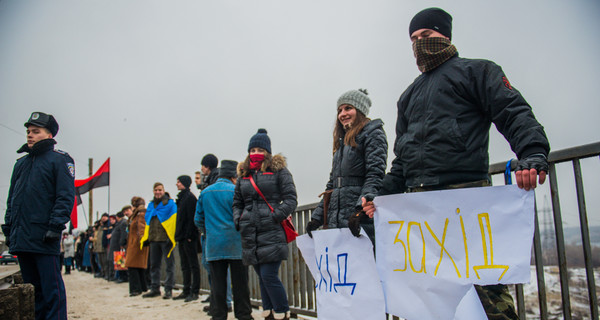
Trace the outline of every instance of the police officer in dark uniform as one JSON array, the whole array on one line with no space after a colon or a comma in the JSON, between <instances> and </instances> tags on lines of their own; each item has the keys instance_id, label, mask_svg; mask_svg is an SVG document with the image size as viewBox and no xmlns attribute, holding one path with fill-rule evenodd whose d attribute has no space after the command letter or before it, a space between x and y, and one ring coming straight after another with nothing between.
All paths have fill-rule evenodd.
<instances>
[{"instance_id":1,"label":"police officer in dark uniform","mask_svg":"<svg viewBox=\"0 0 600 320\"><path fill-rule=\"evenodd\" d=\"M27 129L27 142L16 152L28 154L18 159L14 167L9 190L5 220L2 230L6 237L10 253L17 254L24 282L33 284L35 288L35 309L36 319L67 319L65 287L60 272L60 237L65 225L69 221L75 198L74 176L75 177L74 161L67 153L54 149L55 137L59 128L58 123L52 115L34 111L24 125Z\"/></svg>"}]
</instances>

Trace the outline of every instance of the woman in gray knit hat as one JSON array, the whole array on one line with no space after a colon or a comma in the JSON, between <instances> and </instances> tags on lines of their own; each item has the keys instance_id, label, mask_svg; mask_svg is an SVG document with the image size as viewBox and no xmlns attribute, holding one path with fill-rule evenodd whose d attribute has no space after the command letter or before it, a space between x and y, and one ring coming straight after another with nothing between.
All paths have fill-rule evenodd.
<instances>
[{"instance_id":1,"label":"woman in gray knit hat","mask_svg":"<svg viewBox=\"0 0 600 320\"><path fill-rule=\"evenodd\" d=\"M362 213L361 197L371 197L377 194L385 174L388 147L385 133L383 129L383 123L380 119L372 120L367 117L371 105L371 101L366 90L361 89L349 91L341 95L337 102L337 114L333 136L333 157L332 168L323 198L313 213L306 227L307 232L312 236L311 232L322 226L326 228L342 228L349 227L355 236L359 236L361 226L365 231L374 244L374 231L373 220Z\"/></svg>"}]
</instances>

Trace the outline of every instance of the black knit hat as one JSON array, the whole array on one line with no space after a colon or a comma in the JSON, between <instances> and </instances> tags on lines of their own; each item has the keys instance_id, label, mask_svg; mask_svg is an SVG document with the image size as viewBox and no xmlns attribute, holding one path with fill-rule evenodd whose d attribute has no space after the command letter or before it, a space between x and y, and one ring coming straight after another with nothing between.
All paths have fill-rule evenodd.
<instances>
[{"instance_id":1,"label":"black knit hat","mask_svg":"<svg viewBox=\"0 0 600 320\"><path fill-rule=\"evenodd\" d=\"M452 16L443 10L439 8L428 8L421 11L414 16L410 23L409 28L409 37L416 31L422 29L430 29L438 32L447 37L451 40L452 32Z\"/></svg>"},{"instance_id":2,"label":"black knit hat","mask_svg":"<svg viewBox=\"0 0 600 320\"><path fill-rule=\"evenodd\" d=\"M229 160L221 160L221 165L219 169L219 178L232 178L237 176L237 167L238 163L237 161Z\"/></svg>"},{"instance_id":3,"label":"black knit hat","mask_svg":"<svg viewBox=\"0 0 600 320\"><path fill-rule=\"evenodd\" d=\"M190 186L192 181L190 176L186 175L182 175L177 178L177 179L184 187L189 189Z\"/></svg>"},{"instance_id":4,"label":"black knit hat","mask_svg":"<svg viewBox=\"0 0 600 320\"><path fill-rule=\"evenodd\" d=\"M215 155L211 154L207 154L202 158L201 162L201 166L202 165L209 168L209 169L213 169L217 167L218 165L218 159Z\"/></svg>"},{"instance_id":5,"label":"black knit hat","mask_svg":"<svg viewBox=\"0 0 600 320\"><path fill-rule=\"evenodd\" d=\"M23 125L26 127L33 125L39 127L46 128L51 133L54 138L59 131L59 126L57 122L53 116L42 112L33 112L30 117L28 121Z\"/></svg>"},{"instance_id":6,"label":"black knit hat","mask_svg":"<svg viewBox=\"0 0 600 320\"><path fill-rule=\"evenodd\" d=\"M264 149L269 153L271 153L271 143L270 139L267 134L267 130L262 128L258 129L257 133L251 137L248 147L248 152L250 152L250 149L257 147Z\"/></svg>"}]
</instances>

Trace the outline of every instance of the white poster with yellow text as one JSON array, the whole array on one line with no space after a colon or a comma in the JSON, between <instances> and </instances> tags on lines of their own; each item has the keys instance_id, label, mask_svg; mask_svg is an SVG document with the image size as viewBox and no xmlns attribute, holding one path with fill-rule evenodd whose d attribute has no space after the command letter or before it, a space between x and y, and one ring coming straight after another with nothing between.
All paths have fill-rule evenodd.
<instances>
[{"instance_id":1,"label":"white poster with yellow text","mask_svg":"<svg viewBox=\"0 0 600 320\"><path fill-rule=\"evenodd\" d=\"M520 189L513 185L505 186L461 189L401 194L377 197L374 201L376 208L375 218L377 267L385 294L387 312L408 319L451 319L468 317L469 310L463 307L459 308L461 314L456 314L457 306L465 304L472 293L473 284L485 285L492 284L511 284L528 282L530 277L530 258L534 227L534 192ZM463 299L471 291L470 295Z\"/></svg>"}]
</instances>

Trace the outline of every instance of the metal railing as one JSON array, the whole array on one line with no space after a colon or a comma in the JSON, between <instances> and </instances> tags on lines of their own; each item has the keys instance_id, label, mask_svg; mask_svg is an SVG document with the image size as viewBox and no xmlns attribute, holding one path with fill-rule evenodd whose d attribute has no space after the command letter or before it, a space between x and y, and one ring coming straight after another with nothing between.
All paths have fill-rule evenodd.
<instances>
[{"instance_id":1,"label":"metal railing","mask_svg":"<svg viewBox=\"0 0 600 320\"><path fill-rule=\"evenodd\" d=\"M584 255L587 284L587 295L589 303L589 312L584 318L598 320L598 303L592 258L592 250L589 231L582 170L580 160L585 158L598 157L600 153L600 142L551 152L548 159L550 164L549 185L551 197L553 221L561 291L560 302L563 319L568 320L573 318L569 290L569 274L561 209L556 168L557 164L571 162L573 167L582 243ZM293 313L316 316L316 302L315 283L294 241L288 245L290 254L287 261L283 261L280 271L280 276L287 291L290 308ZM531 312L534 316L529 315L523 290L523 285L515 285L513 290L518 312L521 319L533 318L546 319L557 318L557 315L550 314L548 308L548 302L559 303L555 301L549 301L546 286L544 268L544 257L542 245L537 204L533 247L534 255L534 264L536 269L538 310ZM310 220L310 216L317 203L299 206L293 216L293 221L300 235L305 233L306 223ZM250 289L252 304L260 305L260 292L257 275L254 271L250 271ZM506 166L505 162L490 165L489 174L493 178L504 173ZM208 292L208 283L206 273L203 268L201 286L203 292ZM516 166L516 160L513 164L513 171Z\"/></svg>"}]
</instances>

